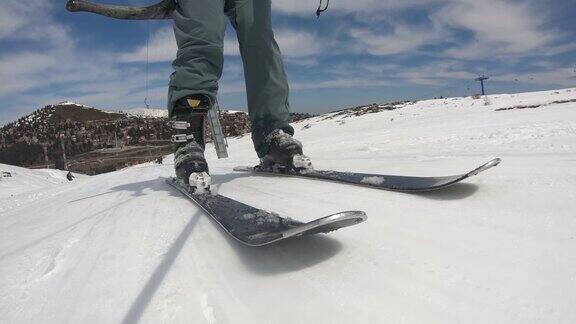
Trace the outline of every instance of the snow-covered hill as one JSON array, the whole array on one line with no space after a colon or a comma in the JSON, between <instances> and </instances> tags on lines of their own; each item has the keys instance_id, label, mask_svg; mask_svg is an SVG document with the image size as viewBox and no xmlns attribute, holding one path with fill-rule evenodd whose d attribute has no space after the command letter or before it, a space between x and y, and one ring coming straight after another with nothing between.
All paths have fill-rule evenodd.
<instances>
[{"instance_id":1,"label":"snow-covered hill","mask_svg":"<svg viewBox=\"0 0 576 324\"><path fill-rule=\"evenodd\" d=\"M13 197L1 198L0 203L9 205L16 198L20 203L0 212L0 322L15 323L285 323L576 323L576 89L488 97L490 106L483 99L455 98L408 103L391 110L364 114L354 110L324 115L293 124L317 168L392 174L440 175L464 172L495 156L503 158L503 164L448 190L420 195L403 194L300 179L250 176L232 171L232 167L256 162L249 135L230 140L230 160L216 160L212 149L208 148L211 169L218 193L304 221L343 210L366 210L368 222L329 234L305 238L262 248L247 248L228 238L206 215L163 182L173 172L169 157L165 165L148 164L49 187L52 194L28 199L23 191Z\"/></svg>"}]
</instances>

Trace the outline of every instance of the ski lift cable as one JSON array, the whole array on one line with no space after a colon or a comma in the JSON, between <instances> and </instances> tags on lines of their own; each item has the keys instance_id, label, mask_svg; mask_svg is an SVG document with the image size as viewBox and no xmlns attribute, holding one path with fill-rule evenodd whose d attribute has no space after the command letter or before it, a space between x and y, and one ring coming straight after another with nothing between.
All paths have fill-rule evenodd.
<instances>
[{"instance_id":1,"label":"ski lift cable","mask_svg":"<svg viewBox=\"0 0 576 324\"><path fill-rule=\"evenodd\" d=\"M145 96L144 103L147 109L151 108L150 107L149 102L149 52L150 32L150 22L148 19L147 24L147 28L146 49L146 62L145 83Z\"/></svg>"}]
</instances>

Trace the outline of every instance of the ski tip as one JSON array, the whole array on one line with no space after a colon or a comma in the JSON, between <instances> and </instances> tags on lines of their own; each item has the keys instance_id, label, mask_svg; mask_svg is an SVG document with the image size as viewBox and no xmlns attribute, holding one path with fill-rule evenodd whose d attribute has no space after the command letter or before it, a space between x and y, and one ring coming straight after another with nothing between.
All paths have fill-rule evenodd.
<instances>
[{"instance_id":1,"label":"ski tip","mask_svg":"<svg viewBox=\"0 0 576 324\"><path fill-rule=\"evenodd\" d=\"M351 219L355 220L357 224L363 222L367 220L367 214L363 211L344 211L346 212L341 212L327 217L333 218L346 219Z\"/></svg>"},{"instance_id":2,"label":"ski tip","mask_svg":"<svg viewBox=\"0 0 576 324\"><path fill-rule=\"evenodd\" d=\"M482 171L489 169L498 165L502 162L502 159L500 158L495 158L485 164L480 168L484 169Z\"/></svg>"},{"instance_id":3,"label":"ski tip","mask_svg":"<svg viewBox=\"0 0 576 324\"><path fill-rule=\"evenodd\" d=\"M287 238L297 236L311 235L315 234L324 233L324 234L338 230L342 228L357 225L367 220L367 216L365 212L361 211L345 211L318 219L302 225L296 228L288 230L282 233L284 238Z\"/></svg>"},{"instance_id":4,"label":"ski tip","mask_svg":"<svg viewBox=\"0 0 576 324\"><path fill-rule=\"evenodd\" d=\"M474 170L469 173L468 172L468 176L473 176L499 165L502 161L502 159L500 158L495 158Z\"/></svg>"}]
</instances>

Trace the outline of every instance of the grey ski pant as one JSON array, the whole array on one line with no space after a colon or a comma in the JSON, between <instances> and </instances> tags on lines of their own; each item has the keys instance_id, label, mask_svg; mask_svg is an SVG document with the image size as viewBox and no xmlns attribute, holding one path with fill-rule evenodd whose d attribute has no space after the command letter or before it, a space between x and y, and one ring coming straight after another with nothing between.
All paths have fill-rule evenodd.
<instances>
[{"instance_id":1,"label":"grey ski pant","mask_svg":"<svg viewBox=\"0 0 576 324\"><path fill-rule=\"evenodd\" d=\"M279 48L275 40L271 24L271 0L179 0L174 15L174 30L178 47L177 58L172 62L175 72L171 75L169 88L168 107L170 114L177 100L195 94L205 94L215 100L218 89L218 81L222 74L224 58L223 45L227 15L236 31L243 63L249 115L252 125L252 137L256 151L261 158L269 150L263 138L276 129L282 129L291 135L295 132L289 123L288 83Z\"/></svg>"}]
</instances>

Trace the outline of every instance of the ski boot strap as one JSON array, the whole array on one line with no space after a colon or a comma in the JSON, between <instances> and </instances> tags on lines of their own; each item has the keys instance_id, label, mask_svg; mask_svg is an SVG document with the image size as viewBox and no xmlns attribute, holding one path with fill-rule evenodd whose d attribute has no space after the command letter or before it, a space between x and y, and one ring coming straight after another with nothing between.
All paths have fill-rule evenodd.
<instances>
[{"instance_id":1,"label":"ski boot strap","mask_svg":"<svg viewBox=\"0 0 576 324\"><path fill-rule=\"evenodd\" d=\"M174 130L171 141L178 144L195 141L204 146L204 122L206 113L196 112L186 112L178 111L173 118L171 125Z\"/></svg>"},{"instance_id":2,"label":"ski boot strap","mask_svg":"<svg viewBox=\"0 0 576 324\"><path fill-rule=\"evenodd\" d=\"M193 134L187 135L189 134L175 134L174 136L173 134L171 141L174 143L187 143L187 142L195 140L195 138Z\"/></svg>"}]
</instances>

